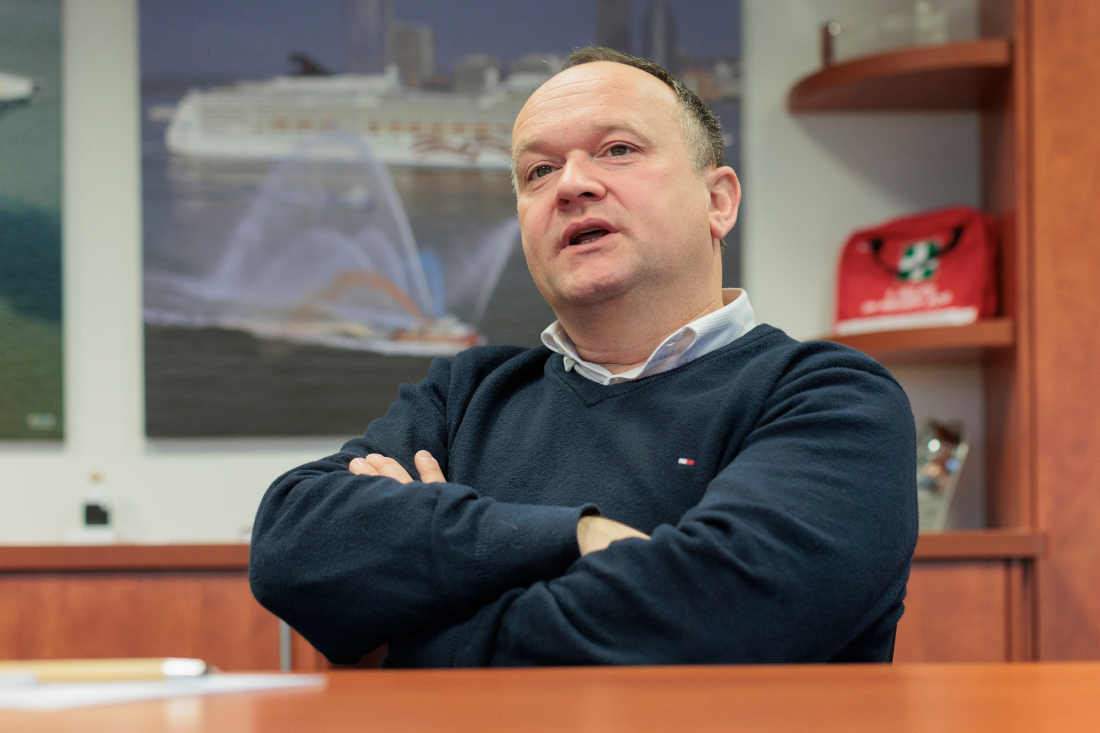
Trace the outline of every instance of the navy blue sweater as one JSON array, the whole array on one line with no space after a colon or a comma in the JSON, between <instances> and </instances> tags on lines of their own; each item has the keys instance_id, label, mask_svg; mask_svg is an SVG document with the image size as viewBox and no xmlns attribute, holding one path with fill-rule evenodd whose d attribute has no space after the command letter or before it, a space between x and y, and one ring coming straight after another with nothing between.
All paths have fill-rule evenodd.
<instances>
[{"instance_id":1,"label":"navy blue sweater","mask_svg":"<svg viewBox=\"0 0 1100 733\"><path fill-rule=\"evenodd\" d=\"M877 661L885 659L892 630L899 618L917 532L914 422L903 390L878 363L848 348L824 342L797 343L773 327L759 326L738 341L666 373L606 387L564 370L562 357L544 348L484 347L435 361L425 381L404 386L389 412L336 454L278 477L261 502L253 532L249 581L257 598L335 662L352 662L387 641L391 666ZM374 451L395 458L415 477L413 455L422 448L436 456L449 482L429 484L350 474L349 460ZM653 535L651 540L625 539L580 558L575 529L582 514L596 512Z\"/></svg>"}]
</instances>

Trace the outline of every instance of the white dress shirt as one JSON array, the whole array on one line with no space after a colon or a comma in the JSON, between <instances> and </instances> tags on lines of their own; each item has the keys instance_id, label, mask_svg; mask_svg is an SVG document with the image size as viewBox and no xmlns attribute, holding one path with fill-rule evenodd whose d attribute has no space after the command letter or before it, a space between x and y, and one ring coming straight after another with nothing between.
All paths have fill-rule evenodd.
<instances>
[{"instance_id":1,"label":"white dress shirt","mask_svg":"<svg viewBox=\"0 0 1100 733\"><path fill-rule=\"evenodd\" d=\"M542 332L542 342L549 349L563 356L565 371L575 369L581 376L604 385L616 384L649 376L670 370L733 342L756 327L754 313L745 290L728 288L722 291L723 307L684 326L664 339L643 365L618 374L613 374L601 365L585 361L578 355L575 345L557 320Z\"/></svg>"}]
</instances>

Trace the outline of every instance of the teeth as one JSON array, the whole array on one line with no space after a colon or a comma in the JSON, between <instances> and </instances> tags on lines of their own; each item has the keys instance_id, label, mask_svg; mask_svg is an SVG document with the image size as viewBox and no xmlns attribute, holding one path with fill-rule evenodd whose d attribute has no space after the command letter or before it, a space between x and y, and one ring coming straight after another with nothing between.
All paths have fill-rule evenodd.
<instances>
[{"instance_id":1,"label":"teeth","mask_svg":"<svg viewBox=\"0 0 1100 733\"><path fill-rule=\"evenodd\" d=\"M598 239L608 233L606 229L599 228L579 233L580 234L573 236L572 243L577 244L587 243Z\"/></svg>"}]
</instances>

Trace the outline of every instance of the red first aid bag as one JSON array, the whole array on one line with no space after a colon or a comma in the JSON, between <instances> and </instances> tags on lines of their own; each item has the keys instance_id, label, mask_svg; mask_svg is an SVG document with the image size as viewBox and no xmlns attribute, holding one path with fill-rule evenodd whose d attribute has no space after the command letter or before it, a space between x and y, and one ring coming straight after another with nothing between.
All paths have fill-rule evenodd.
<instances>
[{"instance_id":1,"label":"red first aid bag","mask_svg":"<svg viewBox=\"0 0 1100 733\"><path fill-rule=\"evenodd\" d=\"M852 234L845 245L840 258L834 332L841 335L896 329L965 325L996 314L997 303L995 222L989 215L968 207L954 207L902 218Z\"/></svg>"}]
</instances>

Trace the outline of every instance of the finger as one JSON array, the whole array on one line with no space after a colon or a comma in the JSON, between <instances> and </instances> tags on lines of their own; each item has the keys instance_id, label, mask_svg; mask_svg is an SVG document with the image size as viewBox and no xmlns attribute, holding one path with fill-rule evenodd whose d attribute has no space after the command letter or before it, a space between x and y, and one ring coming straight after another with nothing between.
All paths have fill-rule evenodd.
<instances>
[{"instance_id":1,"label":"finger","mask_svg":"<svg viewBox=\"0 0 1100 733\"><path fill-rule=\"evenodd\" d=\"M410 475L400 463L393 459L377 454L371 454L366 457L367 462L379 473L377 475L392 478L402 483L409 483L413 480Z\"/></svg>"},{"instance_id":2,"label":"finger","mask_svg":"<svg viewBox=\"0 0 1100 733\"><path fill-rule=\"evenodd\" d=\"M352 473L358 475L378 475L377 471L370 465L365 458L354 458L349 464L348 470Z\"/></svg>"},{"instance_id":3,"label":"finger","mask_svg":"<svg viewBox=\"0 0 1100 733\"><path fill-rule=\"evenodd\" d=\"M577 528L578 545L582 556L597 551L606 549L614 542L625 539L634 538L649 540L649 536L642 532L619 522L599 516L585 516L579 520Z\"/></svg>"},{"instance_id":4,"label":"finger","mask_svg":"<svg viewBox=\"0 0 1100 733\"><path fill-rule=\"evenodd\" d=\"M417 470L420 476L420 480L425 483L445 483L446 479L436 459L427 450L421 450L414 455L414 462Z\"/></svg>"}]
</instances>

